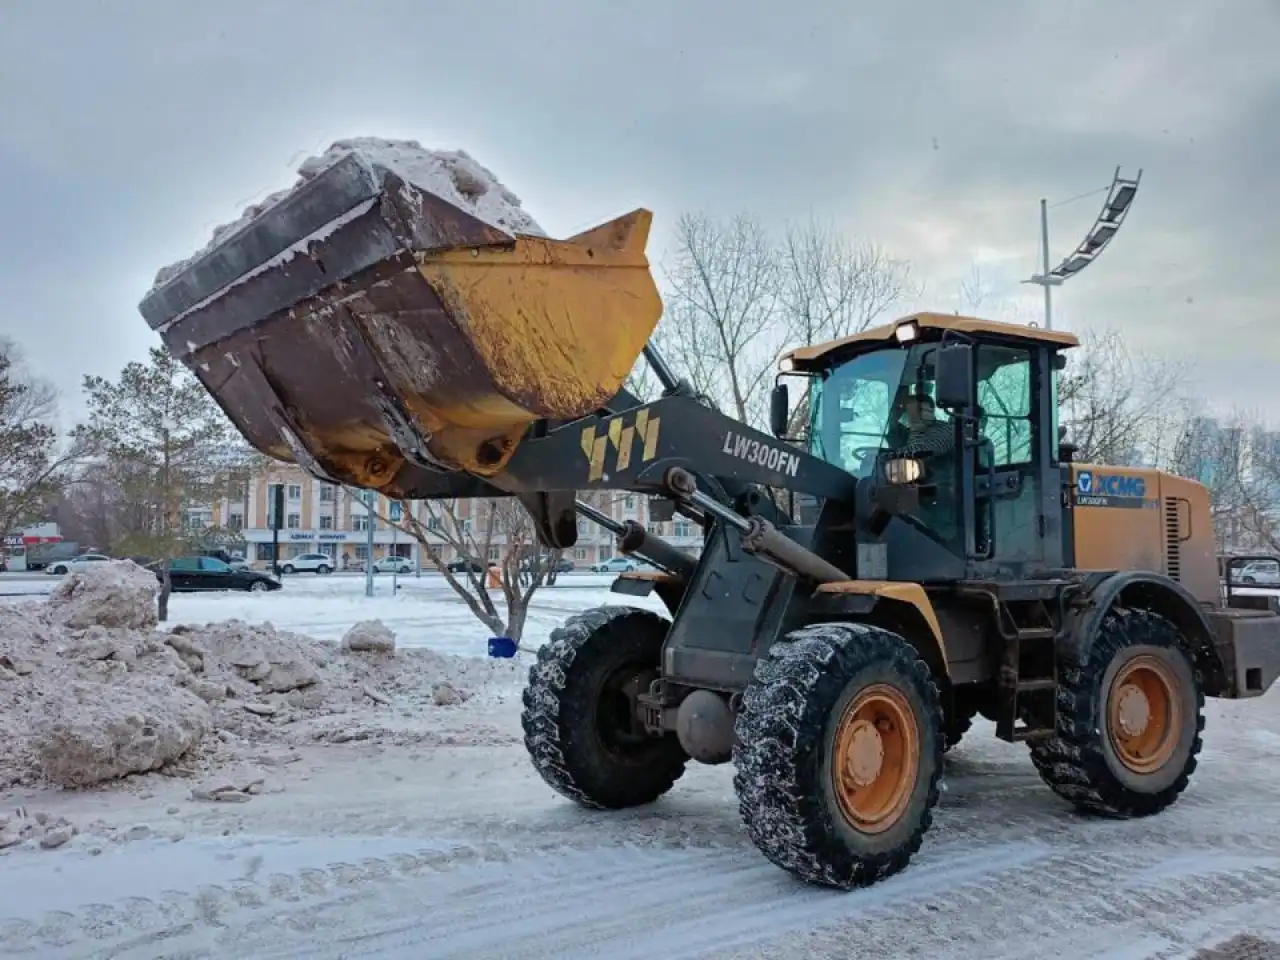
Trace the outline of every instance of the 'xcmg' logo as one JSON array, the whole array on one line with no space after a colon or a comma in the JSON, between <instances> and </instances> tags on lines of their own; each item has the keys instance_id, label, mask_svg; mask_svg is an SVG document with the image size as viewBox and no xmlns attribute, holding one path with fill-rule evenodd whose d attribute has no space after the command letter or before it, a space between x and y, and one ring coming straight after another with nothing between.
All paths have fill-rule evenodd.
<instances>
[{"instance_id":1,"label":"'xcmg' logo","mask_svg":"<svg viewBox=\"0 0 1280 960\"><path fill-rule=\"evenodd\" d=\"M1077 478L1077 494L1090 496L1144 498L1146 493L1145 478L1138 476L1131 476L1108 474L1097 474L1091 471L1081 471Z\"/></svg>"},{"instance_id":2,"label":"'xcmg' logo","mask_svg":"<svg viewBox=\"0 0 1280 960\"><path fill-rule=\"evenodd\" d=\"M1075 494L1075 504L1080 507L1127 508L1136 509L1155 508L1159 501L1155 499L1147 500L1146 477L1096 473L1092 471L1081 471L1076 475Z\"/></svg>"}]
</instances>

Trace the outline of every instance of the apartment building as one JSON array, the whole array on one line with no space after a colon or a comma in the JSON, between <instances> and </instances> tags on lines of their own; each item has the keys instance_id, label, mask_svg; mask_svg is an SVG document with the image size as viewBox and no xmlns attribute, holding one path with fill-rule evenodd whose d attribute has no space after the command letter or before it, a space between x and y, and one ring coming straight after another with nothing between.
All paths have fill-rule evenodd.
<instances>
[{"instance_id":1,"label":"apartment building","mask_svg":"<svg viewBox=\"0 0 1280 960\"><path fill-rule=\"evenodd\" d=\"M364 493L316 480L297 467L282 466L256 479L222 502L208 507L188 508L188 522L197 527L215 526L241 533L248 546L246 559L261 567L272 557L271 488L278 483L284 487L284 521L279 532L281 560L307 553L325 553L334 557L337 568L364 562L369 555L370 528L372 524L373 559L396 555L431 567L416 541L383 519L400 520L402 505L378 496L372 518L362 499ZM456 551L439 532L455 518L468 525L477 546L483 545L489 524L484 501L463 501L441 507L419 501L406 506L428 534L428 539L446 562L458 559ZM666 523L649 523L646 497L622 493L592 492L582 496L602 511L620 520L634 519L693 555L701 548L701 529L682 518ZM567 555L576 565L584 567L615 555L615 538L588 520L578 519L579 542ZM499 519L489 545L490 560L500 558L508 537Z\"/></svg>"}]
</instances>

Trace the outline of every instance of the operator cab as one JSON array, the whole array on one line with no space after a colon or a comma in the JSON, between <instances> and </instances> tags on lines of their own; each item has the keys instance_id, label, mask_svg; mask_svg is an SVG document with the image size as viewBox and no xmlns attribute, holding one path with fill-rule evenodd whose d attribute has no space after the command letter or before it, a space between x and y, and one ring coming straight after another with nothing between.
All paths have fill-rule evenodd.
<instances>
[{"instance_id":1,"label":"operator cab","mask_svg":"<svg viewBox=\"0 0 1280 960\"><path fill-rule=\"evenodd\" d=\"M1065 359L1061 351L1078 343L1072 334L955 316L921 314L826 344L796 349L783 358L781 376L807 377L807 427L798 438L812 454L859 477L858 576L865 579L952 580L992 574L994 566L1015 577L1063 565L1065 532L1061 506L1064 465L1058 447L1057 377ZM787 386L778 383L773 404L774 433L786 432Z\"/></svg>"}]
</instances>

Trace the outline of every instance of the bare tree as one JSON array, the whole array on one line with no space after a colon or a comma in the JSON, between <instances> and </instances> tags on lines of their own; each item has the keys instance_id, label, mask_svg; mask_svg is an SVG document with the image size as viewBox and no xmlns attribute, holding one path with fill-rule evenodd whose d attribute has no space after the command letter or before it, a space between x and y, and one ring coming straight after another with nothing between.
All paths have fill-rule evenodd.
<instances>
[{"instance_id":1,"label":"bare tree","mask_svg":"<svg viewBox=\"0 0 1280 960\"><path fill-rule=\"evenodd\" d=\"M702 215L687 214L678 221L675 251L666 265L666 314L654 340L672 363L688 377L693 387L719 408L756 427L765 426L767 397L779 355L790 346L823 342L856 333L876 323L895 304L916 294L909 263L894 259L874 243L855 241L816 219L788 227L779 243L753 218L743 213L723 223ZM637 365L628 386L647 400L659 392L642 365ZM792 413L796 424L806 421L803 397Z\"/></svg>"},{"instance_id":2,"label":"bare tree","mask_svg":"<svg viewBox=\"0 0 1280 960\"><path fill-rule=\"evenodd\" d=\"M665 315L655 334L655 342L672 360L682 366L693 387L716 405L748 423L760 423L764 412L763 400L777 356L786 339L785 325L779 322L779 266L774 246L763 226L744 213L721 225L704 215L685 214L677 222L675 250L665 268L667 287Z\"/></svg>"},{"instance_id":3,"label":"bare tree","mask_svg":"<svg viewBox=\"0 0 1280 960\"><path fill-rule=\"evenodd\" d=\"M960 311L967 315L978 315L993 296L993 292L986 282L979 264L976 260L971 263L969 272L959 283L958 295Z\"/></svg>"},{"instance_id":4,"label":"bare tree","mask_svg":"<svg viewBox=\"0 0 1280 960\"><path fill-rule=\"evenodd\" d=\"M662 386L649 367L643 353L636 361L630 373L624 383L624 388L644 403L658 398L662 390Z\"/></svg>"},{"instance_id":5,"label":"bare tree","mask_svg":"<svg viewBox=\"0 0 1280 960\"><path fill-rule=\"evenodd\" d=\"M788 226L779 253L780 313L785 332L785 348L835 340L864 331L882 319L893 305L916 295L920 289L912 282L910 264L893 258L875 243L853 241L828 225L812 218L805 226ZM788 429L789 436L801 436L810 416L807 392L792 404Z\"/></svg>"},{"instance_id":6,"label":"bare tree","mask_svg":"<svg viewBox=\"0 0 1280 960\"><path fill-rule=\"evenodd\" d=\"M826 224L813 220L802 227L788 227L780 253L780 306L789 344L812 344L841 338L863 331L878 322L893 305L916 294L917 288L912 284L910 263L892 258L874 243L853 241Z\"/></svg>"},{"instance_id":7,"label":"bare tree","mask_svg":"<svg viewBox=\"0 0 1280 960\"><path fill-rule=\"evenodd\" d=\"M1186 361L1134 350L1117 331L1083 332L1080 346L1068 354L1068 363L1059 380L1060 420L1070 441L1077 447L1076 460L1107 464L1124 465L1142 462L1164 467L1174 456L1195 399L1188 388L1190 367Z\"/></svg>"},{"instance_id":8,"label":"bare tree","mask_svg":"<svg viewBox=\"0 0 1280 960\"><path fill-rule=\"evenodd\" d=\"M1255 550L1280 553L1280 431L1274 430L1258 412L1238 410L1220 418L1201 414L1190 419L1178 444L1172 467L1174 471L1204 484L1209 490L1213 523L1220 551Z\"/></svg>"},{"instance_id":9,"label":"bare tree","mask_svg":"<svg viewBox=\"0 0 1280 960\"><path fill-rule=\"evenodd\" d=\"M51 507L62 491L74 467L87 453L89 448L85 438L62 440L54 423L56 412L56 393L51 384L34 377L27 371L15 344L7 338L0 338L0 533L8 533L38 518Z\"/></svg>"},{"instance_id":10,"label":"bare tree","mask_svg":"<svg viewBox=\"0 0 1280 960\"><path fill-rule=\"evenodd\" d=\"M382 515L380 519L416 540L422 555L427 557L480 622L496 635L506 637L519 644L526 625L529 606L536 591L552 579L561 551L546 551L537 541L530 516L515 498L470 500L473 516L463 517L459 501L423 501L427 516L425 520L412 511L409 503L401 503L399 522ZM440 547L448 545L463 563L460 572L451 570ZM490 569L497 574L501 608L490 591L488 581Z\"/></svg>"}]
</instances>

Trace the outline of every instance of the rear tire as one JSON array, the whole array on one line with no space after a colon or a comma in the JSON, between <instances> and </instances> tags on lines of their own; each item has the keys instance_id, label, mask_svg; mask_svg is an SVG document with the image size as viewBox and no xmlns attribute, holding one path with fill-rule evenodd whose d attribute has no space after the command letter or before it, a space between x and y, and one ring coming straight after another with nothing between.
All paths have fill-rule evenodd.
<instances>
[{"instance_id":1,"label":"rear tire","mask_svg":"<svg viewBox=\"0 0 1280 960\"><path fill-rule=\"evenodd\" d=\"M318 575L327 575L331 572L331 568L326 565L322 564L317 567L317 571L316 571Z\"/></svg>"},{"instance_id":2,"label":"rear tire","mask_svg":"<svg viewBox=\"0 0 1280 960\"><path fill-rule=\"evenodd\" d=\"M758 662L737 717L733 758L737 770L734 783L748 835L769 860L808 882L843 889L867 885L902 870L920 846L932 820L942 768L943 718L939 694L927 665L902 637L875 626L826 622L794 631L778 642Z\"/></svg>"},{"instance_id":3,"label":"rear tire","mask_svg":"<svg viewBox=\"0 0 1280 960\"><path fill-rule=\"evenodd\" d=\"M1031 746L1032 759L1043 780L1058 794L1083 812L1112 817L1142 817L1165 810L1187 787L1202 745L1204 695L1201 681L1177 627L1165 617L1143 610L1116 608L1106 613L1097 636L1079 663L1066 667L1059 689L1056 736Z\"/></svg>"},{"instance_id":4,"label":"rear tire","mask_svg":"<svg viewBox=\"0 0 1280 960\"><path fill-rule=\"evenodd\" d=\"M596 809L622 809L650 803L669 791L685 769L688 757L674 736L651 736L639 730L627 696L619 688L629 679L643 693L659 674L661 651L670 623L652 612L636 608L613 606L590 609L565 621L538 652L524 692L522 722L526 748L539 775L557 792L585 807Z\"/></svg>"}]
</instances>

